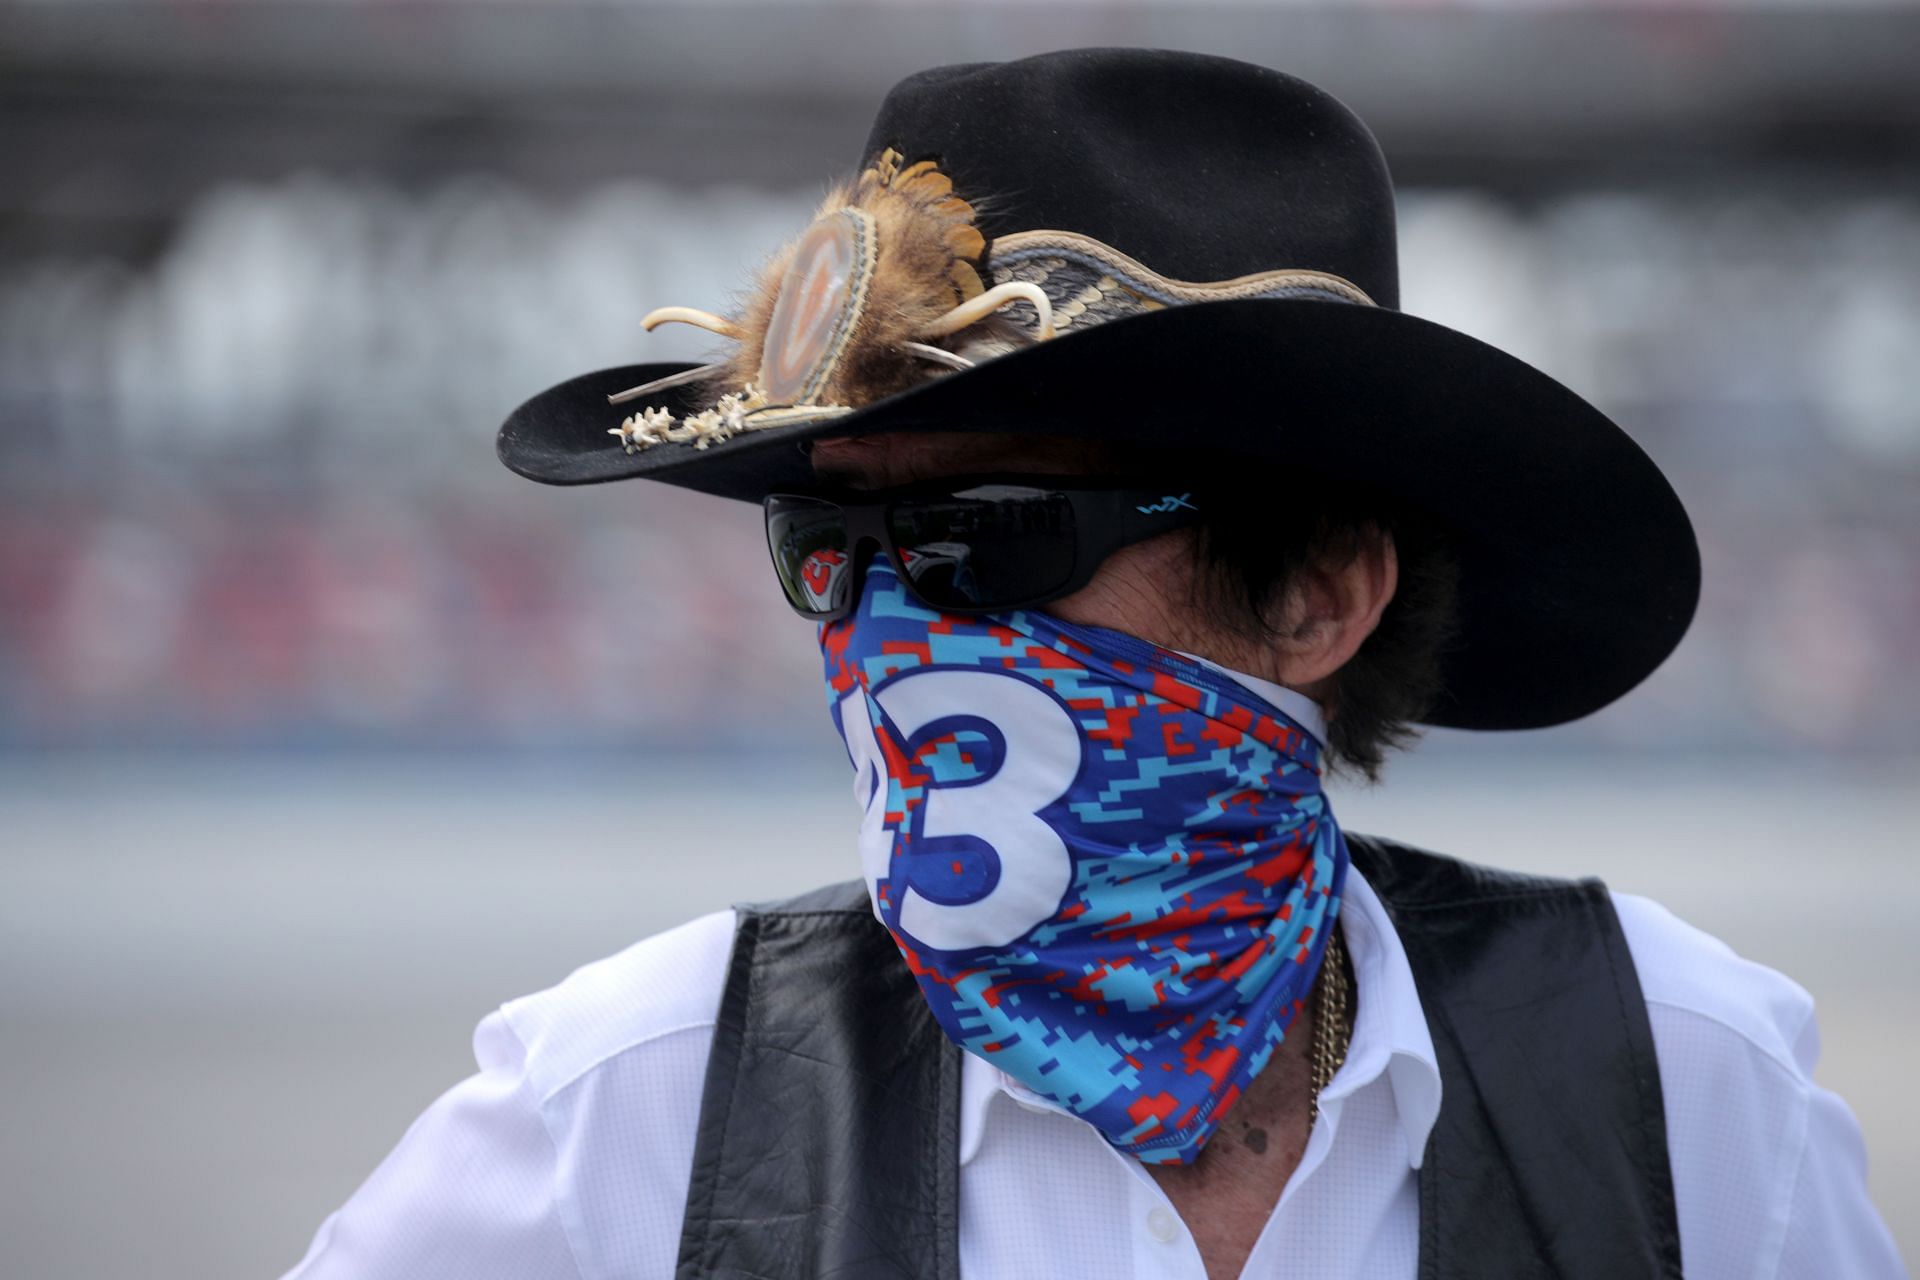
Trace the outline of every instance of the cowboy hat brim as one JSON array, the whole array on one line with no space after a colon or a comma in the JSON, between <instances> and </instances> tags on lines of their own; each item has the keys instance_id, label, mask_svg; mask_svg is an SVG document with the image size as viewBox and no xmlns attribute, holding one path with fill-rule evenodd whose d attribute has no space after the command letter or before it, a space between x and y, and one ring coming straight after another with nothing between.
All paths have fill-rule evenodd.
<instances>
[{"instance_id":1,"label":"cowboy hat brim","mask_svg":"<svg viewBox=\"0 0 1920 1280\"><path fill-rule=\"evenodd\" d=\"M583 375L538 394L514 411L498 433L498 456L516 473L549 484L585 484L638 477L755 503L768 492L817 489L802 443L818 437L935 430L1082 436L1133 444L1181 465L1201 452L1272 465L1275 503L1284 502L1292 473L1331 475L1362 482L1430 514L1449 531L1460 568L1460 631L1441 661L1444 692L1425 723L1476 730L1542 728L1585 716L1627 693L1665 660L1685 633L1697 603L1701 573L1694 531L1675 492L1646 453L1606 416L1551 377L1499 349L1444 326L1390 309L1295 298L1186 304L1101 324L947 375L838 417L741 434L706 448L665 442L628 455L608 429L640 405L608 406L607 395L687 366L632 365ZM681 415L707 407L698 388L682 387L648 399Z\"/></svg>"}]
</instances>

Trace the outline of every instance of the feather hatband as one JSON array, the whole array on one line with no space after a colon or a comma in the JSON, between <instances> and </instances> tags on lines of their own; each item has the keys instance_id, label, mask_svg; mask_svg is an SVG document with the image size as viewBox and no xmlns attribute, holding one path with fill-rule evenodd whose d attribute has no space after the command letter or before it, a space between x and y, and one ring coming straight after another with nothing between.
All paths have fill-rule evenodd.
<instances>
[{"instance_id":1,"label":"feather hatband","mask_svg":"<svg viewBox=\"0 0 1920 1280\"><path fill-rule=\"evenodd\" d=\"M831 192L811 226L771 260L739 315L731 319L676 306L651 312L642 327L672 321L703 326L738 343L731 357L608 397L615 404L681 383L705 381L716 397L710 408L678 420L665 408L643 409L610 430L630 453L666 441L702 448L740 433L845 414L926 381L1068 331L1169 306L1237 298L1305 297L1372 306L1372 298L1343 277L1315 270L1280 269L1210 283L1171 280L1099 240L1072 232L1039 230L998 237L989 256L971 205L953 193L951 180L930 160L901 168L901 154L888 148L854 183Z\"/></svg>"}]
</instances>

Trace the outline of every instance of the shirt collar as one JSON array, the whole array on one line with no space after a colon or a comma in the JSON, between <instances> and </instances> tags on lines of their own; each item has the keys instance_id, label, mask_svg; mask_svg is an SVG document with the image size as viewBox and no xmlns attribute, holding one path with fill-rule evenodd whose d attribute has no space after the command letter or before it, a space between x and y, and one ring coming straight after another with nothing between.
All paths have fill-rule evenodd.
<instances>
[{"instance_id":1,"label":"shirt collar","mask_svg":"<svg viewBox=\"0 0 1920 1280\"><path fill-rule=\"evenodd\" d=\"M1418 1168L1440 1107L1441 1084L1435 1051L1404 948L1380 900L1355 867L1348 867L1338 923L1355 971L1355 1025L1345 1061L1322 1095L1323 1106L1352 1094L1384 1074L1388 1079L1411 1167ZM1072 1114L1016 1081L974 1053L963 1053L960 1110L960 1164L968 1164L982 1147L993 1106L997 1104ZM1338 1110L1327 1106L1323 1115Z\"/></svg>"},{"instance_id":2,"label":"shirt collar","mask_svg":"<svg viewBox=\"0 0 1920 1280\"><path fill-rule=\"evenodd\" d=\"M1405 949L1380 899L1361 874L1350 863L1343 890L1339 927L1354 969L1356 1000L1354 1029L1346 1060L1322 1095L1323 1105L1350 1095L1385 1072L1391 1088L1411 1167L1418 1169L1441 1106L1441 1081L1436 1052Z\"/></svg>"}]
</instances>

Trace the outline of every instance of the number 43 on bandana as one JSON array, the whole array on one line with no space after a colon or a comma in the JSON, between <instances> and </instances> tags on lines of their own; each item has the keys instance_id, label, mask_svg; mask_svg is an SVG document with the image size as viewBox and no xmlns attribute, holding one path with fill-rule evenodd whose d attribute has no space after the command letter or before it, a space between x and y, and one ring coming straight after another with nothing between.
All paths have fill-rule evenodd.
<instances>
[{"instance_id":1,"label":"number 43 on bandana","mask_svg":"<svg viewBox=\"0 0 1920 1280\"><path fill-rule=\"evenodd\" d=\"M878 918L888 928L943 1030L962 1047L1093 1124L1113 1145L1147 1163L1189 1163L1272 1054L1305 1004L1338 911L1348 852L1321 789L1319 741L1300 723L1228 677L1170 651L1106 629L1081 627L1035 612L967 617L934 613L910 599L885 561L874 560L857 611L820 631L830 700L855 769L862 864Z\"/></svg>"}]
</instances>

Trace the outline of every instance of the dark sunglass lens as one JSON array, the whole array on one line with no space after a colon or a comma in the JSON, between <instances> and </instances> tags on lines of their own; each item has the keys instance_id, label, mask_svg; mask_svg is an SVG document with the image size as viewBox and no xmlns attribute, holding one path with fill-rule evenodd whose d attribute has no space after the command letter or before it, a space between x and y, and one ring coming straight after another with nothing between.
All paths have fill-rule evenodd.
<instances>
[{"instance_id":1,"label":"dark sunglass lens","mask_svg":"<svg viewBox=\"0 0 1920 1280\"><path fill-rule=\"evenodd\" d=\"M846 605L851 578L846 526L842 512L834 504L801 497L769 496L764 502L767 538L778 577L789 602L797 609L823 615Z\"/></svg>"},{"instance_id":2,"label":"dark sunglass lens","mask_svg":"<svg viewBox=\"0 0 1920 1280\"><path fill-rule=\"evenodd\" d=\"M934 607L991 609L1033 600L1058 589L1070 580L1073 571L1076 533L1073 508L1065 493L1022 485L987 483L945 495L900 501L889 513L890 531L916 593Z\"/></svg>"}]
</instances>

